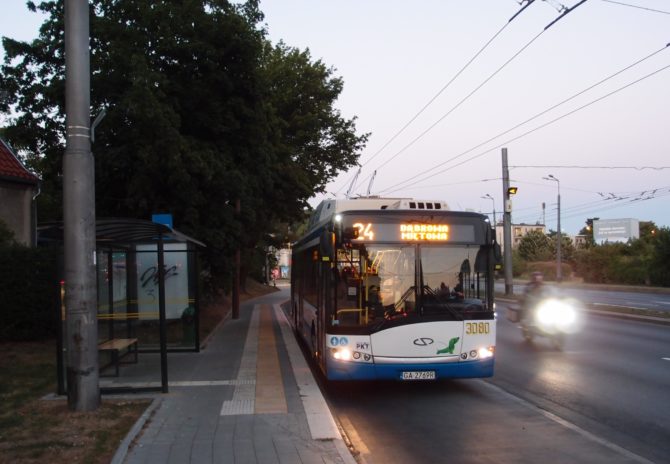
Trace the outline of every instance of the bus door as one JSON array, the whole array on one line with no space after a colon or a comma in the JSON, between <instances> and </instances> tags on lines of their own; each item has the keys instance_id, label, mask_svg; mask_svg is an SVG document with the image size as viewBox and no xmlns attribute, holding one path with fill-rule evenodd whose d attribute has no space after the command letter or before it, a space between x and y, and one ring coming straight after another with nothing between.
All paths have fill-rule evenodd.
<instances>
[{"instance_id":1,"label":"bus door","mask_svg":"<svg viewBox=\"0 0 670 464\"><path fill-rule=\"evenodd\" d=\"M321 368L325 373L326 364L326 340L325 331L327 324L327 319L332 310L332 302L330 297L332 289L332 272L331 268L332 266L330 262L322 262L320 268L320 284L319 307L317 315L317 338L318 361Z\"/></svg>"}]
</instances>

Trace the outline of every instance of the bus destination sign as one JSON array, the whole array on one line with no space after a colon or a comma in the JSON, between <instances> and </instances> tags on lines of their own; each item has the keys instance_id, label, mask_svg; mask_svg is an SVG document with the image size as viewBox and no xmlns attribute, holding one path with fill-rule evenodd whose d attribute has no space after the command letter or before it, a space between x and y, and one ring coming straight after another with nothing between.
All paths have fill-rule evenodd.
<instances>
[{"instance_id":1,"label":"bus destination sign","mask_svg":"<svg viewBox=\"0 0 670 464\"><path fill-rule=\"evenodd\" d=\"M449 241L449 226L444 224L400 224L400 239L404 241L408 240L411 241Z\"/></svg>"},{"instance_id":2,"label":"bus destination sign","mask_svg":"<svg viewBox=\"0 0 670 464\"><path fill-rule=\"evenodd\" d=\"M359 242L390 241L437 242L444 242L452 240L452 235L453 229L451 225L443 224L423 224L401 223L391 224L385 223L353 222L353 228L357 230L357 237L355 240ZM472 239L469 235L467 239Z\"/></svg>"}]
</instances>

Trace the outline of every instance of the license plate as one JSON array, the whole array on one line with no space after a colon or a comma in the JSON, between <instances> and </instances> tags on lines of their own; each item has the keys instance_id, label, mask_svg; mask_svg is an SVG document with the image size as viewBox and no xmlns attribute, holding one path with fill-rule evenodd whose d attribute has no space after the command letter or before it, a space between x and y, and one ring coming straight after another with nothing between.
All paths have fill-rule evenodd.
<instances>
[{"instance_id":1,"label":"license plate","mask_svg":"<svg viewBox=\"0 0 670 464\"><path fill-rule=\"evenodd\" d=\"M433 380L436 378L435 371L403 371L401 376L402 380Z\"/></svg>"}]
</instances>

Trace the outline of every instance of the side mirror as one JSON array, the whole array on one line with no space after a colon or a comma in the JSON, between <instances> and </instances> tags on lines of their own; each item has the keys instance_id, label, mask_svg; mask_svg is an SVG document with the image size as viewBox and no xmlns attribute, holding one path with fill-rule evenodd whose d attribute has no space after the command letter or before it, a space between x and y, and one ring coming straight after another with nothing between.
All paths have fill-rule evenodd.
<instances>
[{"instance_id":1,"label":"side mirror","mask_svg":"<svg viewBox=\"0 0 670 464\"><path fill-rule=\"evenodd\" d=\"M357 228L352 227L348 227L344 229L343 235L343 239L348 242L349 242L358 238L359 236L359 229Z\"/></svg>"},{"instance_id":2,"label":"side mirror","mask_svg":"<svg viewBox=\"0 0 670 464\"><path fill-rule=\"evenodd\" d=\"M494 266L495 270L501 270L503 267L503 257L500 245L496 242L495 242L493 247L494 261Z\"/></svg>"},{"instance_id":3,"label":"side mirror","mask_svg":"<svg viewBox=\"0 0 670 464\"><path fill-rule=\"evenodd\" d=\"M358 239L359 233L359 229L352 227L348 227L343 229L338 230L336 242L338 246L342 246L346 244L350 244L352 240Z\"/></svg>"}]
</instances>

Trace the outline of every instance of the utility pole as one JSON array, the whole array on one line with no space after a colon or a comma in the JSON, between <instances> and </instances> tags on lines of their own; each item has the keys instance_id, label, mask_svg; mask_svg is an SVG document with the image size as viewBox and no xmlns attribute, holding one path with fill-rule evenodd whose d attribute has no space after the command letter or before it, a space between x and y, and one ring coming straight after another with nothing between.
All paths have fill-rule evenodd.
<instances>
[{"instance_id":1,"label":"utility pole","mask_svg":"<svg viewBox=\"0 0 670 464\"><path fill-rule=\"evenodd\" d=\"M234 257L234 270L232 296L232 319L239 319L240 301L240 285L241 247L242 235L240 235ZM237 220L241 221L240 215L241 211L241 203L239 198L235 200L235 211Z\"/></svg>"},{"instance_id":2,"label":"utility pole","mask_svg":"<svg viewBox=\"0 0 670 464\"><path fill-rule=\"evenodd\" d=\"M495 231L496 225L496 219L495 202L494 198L489 194L487 193L486 195L481 197L483 199L490 199L492 202L492 206L493 212L492 210L493 218L493 227Z\"/></svg>"},{"instance_id":3,"label":"utility pole","mask_svg":"<svg viewBox=\"0 0 670 464\"><path fill-rule=\"evenodd\" d=\"M561 261L562 263L561 248L562 237L561 232L561 209L560 186L560 181L556 177L551 174L544 178L545 180L556 181L558 190L557 197L557 212L558 216L557 223L557 250L556 257L557 261L556 278L557 282L562 282L562 270Z\"/></svg>"},{"instance_id":4,"label":"utility pole","mask_svg":"<svg viewBox=\"0 0 670 464\"><path fill-rule=\"evenodd\" d=\"M503 256L504 262L505 290L505 295L513 295L512 258L511 227L511 217L512 205L510 197L510 193L507 148L502 148L503 194L504 201L503 224L503 242L504 252Z\"/></svg>"},{"instance_id":5,"label":"utility pole","mask_svg":"<svg viewBox=\"0 0 670 464\"><path fill-rule=\"evenodd\" d=\"M95 243L96 237L94 161L91 153L90 130L90 63L89 40L89 5L87 0L65 0L66 109L66 148L63 160L64 265L65 287L65 302L67 314L67 388L69 409L76 411L91 411L97 409L100 403L98 354L97 300Z\"/></svg>"},{"instance_id":6,"label":"utility pole","mask_svg":"<svg viewBox=\"0 0 670 464\"><path fill-rule=\"evenodd\" d=\"M561 283L562 279L562 260L561 251L562 243L561 220L561 204L560 187L560 183L557 179L558 186L557 205L558 214L557 229L557 282Z\"/></svg>"}]
</instances>

